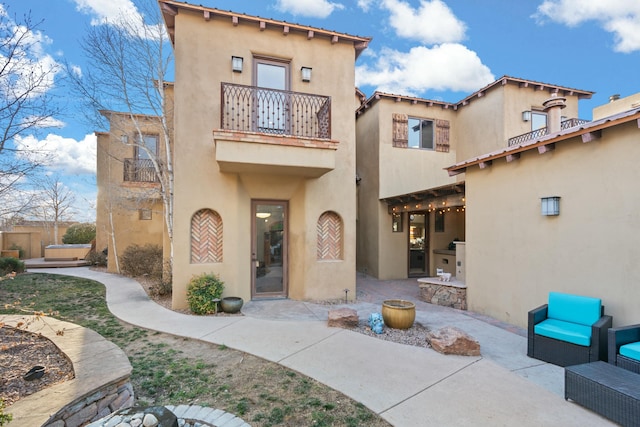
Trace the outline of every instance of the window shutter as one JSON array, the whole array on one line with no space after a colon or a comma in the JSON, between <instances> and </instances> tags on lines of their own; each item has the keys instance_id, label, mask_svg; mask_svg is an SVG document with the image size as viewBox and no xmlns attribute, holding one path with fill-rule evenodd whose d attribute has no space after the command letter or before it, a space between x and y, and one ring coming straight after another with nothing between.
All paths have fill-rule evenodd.
<instances>
[{"instance_id":1,"label":"window shutter","mask_svg":"<svg viewBox=\"0 0 640 427\"><path fill-rule=\"evenodd\" d=\"M394 113L393 116L393 146L407 148L408 146L408 117L406 114Z\"/></svg>"},{"instance_id":2,"label":"window shutter","mask_svg":"<svg viewBox=\"0 0 640 427\"><path fill-rule=\"evenodd\" d=\"M436 151L441 152L449 152L450 143L449 142L449 135L450 123L446 120L442 120L438 119L436 122Z\"/></svg>"}]
</instances>

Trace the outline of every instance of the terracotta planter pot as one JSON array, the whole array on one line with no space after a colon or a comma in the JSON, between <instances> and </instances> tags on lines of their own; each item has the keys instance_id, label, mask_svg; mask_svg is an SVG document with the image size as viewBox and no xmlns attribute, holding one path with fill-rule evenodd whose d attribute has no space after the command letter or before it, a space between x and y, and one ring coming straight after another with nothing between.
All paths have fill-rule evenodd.
<instances>
[{"instance_id":1,"label":"terracotta planter pot","mask_svg":"<svg viewBox=\"0 0 640 427\"><path fill-rule=\"evenodd\" d=\"M239 297L225 297L221 299L220 304L222 311L226 313L235 313L239 312L243 304L243 299Z\"/></svg>"},{"instance_id":2,"label":"terracotta planter pot","mask_svg":"<svg viewBox=\"0 0 640 427\"><path fill-rule=\"evenodd\" d=\"M412 302L404 300L384 300L382 306L382 315L385 325L391 328L400 329L407 329L411 327L415 320L415 304Z\"/></svg>"}]
</instances>

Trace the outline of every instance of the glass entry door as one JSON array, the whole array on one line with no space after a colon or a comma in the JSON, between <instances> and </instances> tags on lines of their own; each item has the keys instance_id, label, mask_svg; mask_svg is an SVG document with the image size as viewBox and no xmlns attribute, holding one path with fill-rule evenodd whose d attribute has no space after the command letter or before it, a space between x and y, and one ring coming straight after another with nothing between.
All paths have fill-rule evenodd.
<instances>
[{"instance_id":1,"label":"glass entry door","mask_svg":"<svg viewBox=\"0 0 640 427\"><path fill-rule=\"evenodd\" d=\"M253 200L252 205L252 215L253 219L252 236L252 298L277 297L287 297L287 217L288 201L259 201Z\"/></svg>"},{"instance_id":2,"label":"glass entry door","mask_svg":"<svg viewBox=\"0 0 640 427\"><path fill-rule=\"evenodd\" d=\"M409 276L424 275L428 267L428 244L427 233L428 217L425 212L409 212Z\"/></svg>"}]
</instances>

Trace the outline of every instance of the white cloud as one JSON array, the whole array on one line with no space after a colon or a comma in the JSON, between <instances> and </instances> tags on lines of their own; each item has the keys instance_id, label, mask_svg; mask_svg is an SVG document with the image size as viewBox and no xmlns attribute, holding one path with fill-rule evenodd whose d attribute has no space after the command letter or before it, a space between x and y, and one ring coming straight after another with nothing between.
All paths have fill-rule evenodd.
<instances>
[{"instance_id":1,"label":"white cloud","mask_svg":"<svg viewBox=\"0 0 640 427\"><path fill-rule=\"evenodd\" d=\"M603 29L614 34L615 44L614 50L627 53L640 50L640 1L636 0L545 0L538 8L536 14L532 16L542 23L546 19L572 27L591 21L597 21Z\"/></svg>"},{"instance_id":2,"label":"white cloud","mask_svg":"<svg viewBox=\"0 0 640 427\"><path fill-rule=\"evenodd\" d=\"M91 25L98 25L118 19L123 14L131 16L140 15L134 3L130 0L74 0L78 11L85 14L94 16L91 22Z\"/></svg>"},{"instance_id":3,"label":"white cloud","mask_svg":"<svg viewBox=\"0 0 640 427\"><path fill-rule=\"evenodd\" d=\"M53 134L48 134L45 139L41 140L32 135L24 137L17 137L14 142L18 150L17 154L21 156L21 151L27 152L38 161L46 162L46 166L50 169L63 171L67 174L95 174L96 170L96 136L93 134L86 135L83 140L77 141L72 138L67 138Z\"/></svg>"},{"instance_id":4,"label":"white cloud","mask_svg":"<svg viewBox=\"0 0 640 427\"><path fill-rule=\"evenodd\" d=\"M466 25L456 17L446 4L440 0L425 1L421 0L418 9L413 9L410 4L401 0L382 0L381 7L387 9L390 14L389 21L398 36L405 38L419 41L426 44L454 43L463 40L465 36Z\"/></svg>"},{"instance_id":5,"label":"white cloud","mask_svg":"<svg viewBox=\"0 0 640 427\"><path fill-rule=\"evenodd\" d=\"M0 14L3 18L3 34L12 35L10 40L1 40L15 48L9 58L0 53L0 61L3 65L3 71L0 75L0 96L4 97L6 103L13 102L16 94L33 98L44 95L54 87L55 77L61 69L60 64L55 61L52 56L46 53L46 47L52 44L52 40L40 31L33 31L25 25L19 25L8 16L4 7L0 4Z\"/></svg>"},{"instance_id":6,"label":"white cloud","mask_svg":"<svg viewBox=\"0 0 640 427\"><path fill-rule=\"evenodd\" d=\"M164 24L160 22L152 23L149 25L145 23L145 17L137 7L132 0L73 0L76 5L76 9L81 13L92 16L91 23L94 26L106 24L113 25L121 28L129 34L148 39L157 39L159 36L159 31L164 31Z\"/></svg>"},{"instance_id":7,"label":"white cloud","mask_svg":"<svg viewBox=\"0 0 640 427\"><path fill-rule=\"evenodd\" d=\"M290 13L293 15L321 18L325 18L331 14L335 10L339 10L344 9L344 5L339 3L335 3L325 0L278 0L275 8L282 12Z\"/></svg>"},{"instance_id":8,"label":"white cloud","mask_svg":"<svg viewBox=\"0 0 640 427\"><path fill-rule=\"evenodd\" d=\"M66 126L66 123L58 119L51 117L42 118L37 116L30 116L24 118L24 122L31 123L37 123L36 127L41 128L62 128Z\"/></svg>"},{"instance_id":9,"label":"white cloud","mask_svg":"<svg viewBox=\"0 0 640 427\"><path fill-rule=\"evenodd\" d=\"M82 78L83 75L81 66L76 65L71 65L71 72L77 77Z\"/></svg>"},{"instance_id":10,"label":"white cloud","mask_svg":"<svg viewBox=\"0 0 640 427\"><path fill-rule=\"evenodd\" d=\"M495 79L489 68L483 64L476 53L459 44L447 43L431 48L420 46L412 48L408 53L386 48L381 51L374 66L364 65L356 67L356 86L368 85L373 86L378 90L389 93L418 96L422 92L430 90L441 91L472 91L489 83Z\"/></svg>"},{"instance_id":11,"label":"white cloud","mask_svg":"<svg viewBox=\"0 0 640 427\"><path fill-rule=\"evenodd\" d=\"M357 4L363 11L367 12L369 9L374 0L357 0Z\"/></svg>"}]
</instances>

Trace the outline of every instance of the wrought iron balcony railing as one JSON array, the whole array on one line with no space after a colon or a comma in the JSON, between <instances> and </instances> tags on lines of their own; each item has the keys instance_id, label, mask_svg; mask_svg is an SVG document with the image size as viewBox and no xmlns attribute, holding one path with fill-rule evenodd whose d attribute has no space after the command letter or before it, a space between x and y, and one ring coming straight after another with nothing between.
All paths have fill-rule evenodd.
<instances>
[{"instance_id":1,"label":"wrought iron balcony railing","mask_svg":"<svg viewBox=\"0 0 640 427\"><path fill-rule=\"evenodd\" d=\"M222 83L221 98L221 128L227 130L233 130L302 137L330 139L331 135L331 97L324 96L226 83Z\"/></svg>"},{"instance_id":2,"label":"wrought iron balcony railing","mask_svg":"<svg viewBox=\"0 0 640 427\"><path fill-rule=\"evenodd\" d=\"M133 182L159 182L152 161L149 159L140 159L126 158L124 161L124 181Z\"/></svg>"},{"instance_id":3,"label":"wrought iron balcony railing","mask_svg":"<svg viewBox=\"0 0 640 427\"><path fill-rule=\"evenodd\" d=\"M527 141L542 137L548 134L548 128L544 127L509 139L508 142L508 146L512 146L520 144ZM571 118L561 122L561 130L564 130L590 122L587 120L575 118Z\"/></svg>"}]
</instances>

